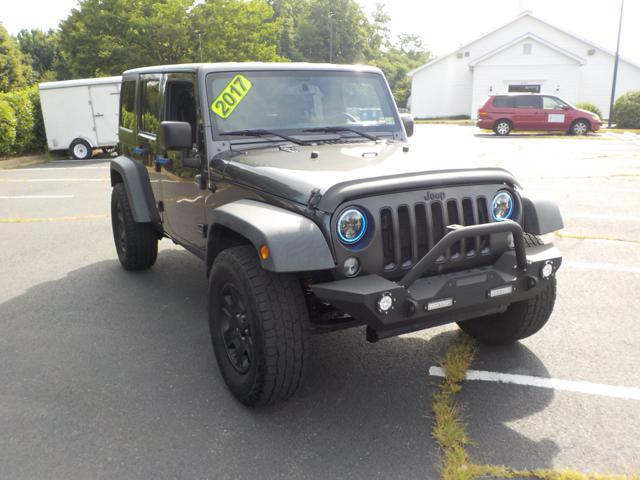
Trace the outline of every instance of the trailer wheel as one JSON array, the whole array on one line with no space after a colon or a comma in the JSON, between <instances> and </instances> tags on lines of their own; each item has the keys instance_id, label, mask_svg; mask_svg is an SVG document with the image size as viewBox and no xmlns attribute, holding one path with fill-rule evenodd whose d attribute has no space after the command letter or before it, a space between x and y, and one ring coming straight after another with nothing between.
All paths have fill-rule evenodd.
<instances>
[{"instance_id":1,"label":"trailer wheel","mask_svg":"<svg viewBox=\"0 0 640 480\"><path fill-rule=\"evenodd\" d=\"M92 158L92 148L86 140L79 138L75 138L69 146L69 150L73 158L79 160L86 160Z\"/></svg>"}]
</instances>

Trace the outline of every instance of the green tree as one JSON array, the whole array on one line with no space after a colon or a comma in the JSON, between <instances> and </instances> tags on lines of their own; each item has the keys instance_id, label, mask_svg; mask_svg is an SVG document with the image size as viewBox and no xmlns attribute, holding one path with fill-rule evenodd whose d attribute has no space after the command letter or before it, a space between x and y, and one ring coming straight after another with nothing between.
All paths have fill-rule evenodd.
<instances>
[{"instance_id":1,"label":"green tree","mask_svg":"<svg viewBox=\"0 0 640 480\"><path fill-rule=\"evenodd\" d=\"M80 0L77 8L73 9L69 17L60 23L60 43L72 75L76 77L88 77L120 74L124 70L141 66L155 64L177 63L191 60L190 20L188 10L192 3L192 0Z\"/></svg>"},{"instance_id":2,"label":"green tree","mask_svg":"<svg viewBox=\"0 0 640 480\"><path fill-rule=\"evenodd\" d=\"M37 80L44 81L68 78L68 69L65 61L61 54L59 43L58 32L51 29L46 32L39 29L33 29L29 30L23 29L17 34L17 40L21 51L25 57L29 62Z\"/></svg>"},{"instance_id":3,"label":"green tree","mask_svg":"<svg viewBox=\"0 0 640 480\"><path fill-rule=\"evenodd\" d=\"M30 74L29 68L25 64L25 60L14 38L10 36L4 27L0 22L0 92L6 92L10 90L24 86L28 83Z\"/></svg>"},{"instance_id":4,"label":"green tree","mask_svg":"<svg viewBox=\"0 0 640 480\"><path fill-rule=\"evenodd\" d=\"M407 74L409 71L422 65L428 61L431 55L423 46L421 37L409 34L400 34L396 42L387 47L386 51L381 51L377 58L372 59L371 63L382 69L386 76L391 88L398 106L402 108L407 107L407 102L411 92L411 81Z\"/></svg>"},{"instance_id":5,"label":"green tree","mask_svg":"<svg viewBox=\"0 0 640 480\"><path fill-rule=\"evenodd\" d=\"M317 62L356 63L365 61L369 55L368 43L370 30L370 24L359 4L354 0L310 0L301 18L295 38L297 49L307 61Z\"/></svg>"},{"instance_id":6,"label":"green tree","mask_svg":"<svg viewBox=\"0 0 640 480\"><path fill-rule=\"evenodd\" d=\"M203 60L208 62L227 61L278 61L284 59L278 55L277 44L280 28L280 22L274 18L274 10L266 0L208 0L195 6L191 12L193 24L197 37L192 41L200 47L201 43Z\"/></svg>"}]
</instances>

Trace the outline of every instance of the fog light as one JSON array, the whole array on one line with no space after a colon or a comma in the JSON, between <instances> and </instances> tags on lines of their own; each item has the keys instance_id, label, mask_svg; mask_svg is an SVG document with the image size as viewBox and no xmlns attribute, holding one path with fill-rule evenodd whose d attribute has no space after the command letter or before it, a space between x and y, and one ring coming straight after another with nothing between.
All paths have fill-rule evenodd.
<instances>
[{"instance_id":1,"label":"fog light","mask_svg":"<svg viewBox=\"0 0 640 480\"><path fill-rule=\"evenodd\" d=\"M346 277L353 277L357 275L360 269L360 264L359 260L355 257L348 257L343 264L343 272Z\"/></svg>"},{"instance_id":2,"label":"fog light","mask_svg":"<svg viewBox=\"0 0 640 480\"><path fill-rule=\"evenodd\" d=\"M454 299L452 298L445 298L447 299L442 299L433 301L428 303L425 308L428 312L429 311L445 308L450 307L454 304Z\"/></svg>"},{"instance_id":3,"label":"fog light","mask_svg":"<svg viewBox=\"0 0 640 480\"><path fill-rule=\"evenodd\" d=\"M380 313L387 314L393 307L394 302L395 304L395 300L389 292L385 292L378 298L377 303L377 308Z\"/></svg>"},{"instance_id":4,"label":"fog light","mask_svg":"<svg viewBox=\"0 0 640 480\"><path fill-rule=\"evenodd\" d=\"M513 291L513 286L511 285L507 285L507 286L495 288L489 291L488 293L488 297L491 298L511 294Z\"/></svg>"},{"instance_id":5,"label":"fog light","mask_svg":"<svg viewBox=\"0 0 640 480\"><path fill-rule=\"evenodd\" d=\"M550 262L546 262L541 269L541 275L543 279L547 279L552 275L553 271L553 264Z\"/></svg>"}]
</instances>

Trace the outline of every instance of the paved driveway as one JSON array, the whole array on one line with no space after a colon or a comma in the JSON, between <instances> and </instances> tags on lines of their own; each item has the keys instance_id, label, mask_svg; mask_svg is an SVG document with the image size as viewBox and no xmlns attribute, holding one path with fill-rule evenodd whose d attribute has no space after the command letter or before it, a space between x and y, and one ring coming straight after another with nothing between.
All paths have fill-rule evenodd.
<instances>
[{"instance_id":1,"label":"paved driveway","mask_svg":"<svg viewBox=\"0 0 640 480\"><path fill-rule=\"evenodd\" d=\"M0 479L55 478L437 478L438 451L431 437L430 399L440 380L428 372L454 338L455 327L445 327L368 344L361 329L314 337L311 371L301 391L291 400L276 407L250 411L236 403L227 392L214 364L206 319L206 284L202 263L165 239L155 268L145 273L126 273L119 266L112 243L109 215L108 162L102 160L87 162L57 162L0 173ZM564 253L556 310L548 326L535 336L509 348L481 348L472 368L496 372L640 388L640 294L640 146L622 139L482 136L471 127L419 125L411 142L425 168L447 165L501 166L514 172L528 192L557 200L566 218L564 237L551 236ZM624 473L640 468L640 400L593 394L469 380L460 395L471 434L477 442L472 453L476 460L524 468L567 467L604 473Z\"/></svg>"}]
</instances>

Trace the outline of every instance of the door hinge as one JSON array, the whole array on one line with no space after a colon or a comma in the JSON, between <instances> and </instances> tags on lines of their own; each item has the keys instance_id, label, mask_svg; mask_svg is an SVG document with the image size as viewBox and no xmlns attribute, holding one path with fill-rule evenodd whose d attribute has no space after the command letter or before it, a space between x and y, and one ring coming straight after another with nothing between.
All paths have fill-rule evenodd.
<instances>
[{"instance_id":1,"label":"door hinge","mask_svg":"<svg viewBox=\"0 0 640 480\"><path fill-rule=\"evenodd\" d=\"M163 201L159 201L158 204L158 211L160 212L164 212L164 205Z\"/></svg>"},{"instance_id":2,"label":"door hinge","mask_svg":"<svg viewBox=\"0 0 640 480\"><path fill-rule=\"evenodd\" d=\"M207 224L197 224L197 228L198 232L200 232L203 238L207 238L208 226Z\"/></svg>"}]
</instances>

